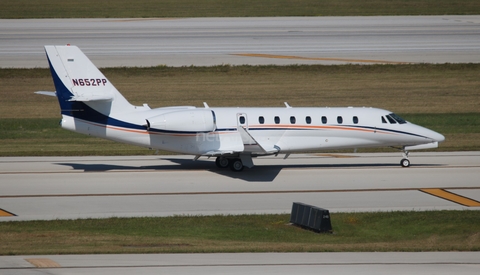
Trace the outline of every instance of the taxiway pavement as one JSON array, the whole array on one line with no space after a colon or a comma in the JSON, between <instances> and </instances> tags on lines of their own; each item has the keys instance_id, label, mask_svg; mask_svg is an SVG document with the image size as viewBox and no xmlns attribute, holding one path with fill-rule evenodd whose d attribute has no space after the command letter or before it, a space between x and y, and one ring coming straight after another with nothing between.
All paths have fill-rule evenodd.
<instances>
[{"instance_id":1,"label":"taxiway pavement","mask_svg":"<svg viewBox=\"0 0 480 275\"><path fill-rule=\"evenodd\" d=\"M42 19L0 20L0 66L5 68L36 67L47 67L43 45L78 45L98 67L127 66L155 66L159 65L176 66L207 66L228 64L235 65L341 64L354 63L366 64L379 63L480 63L480 15L468 16L372 16L350 17L284 17L262 18L189 18L167 19L157 18L135 19Z\"/></svg>"},{"instance_id":2,"label":"taxiway pavement","mask_svg":"<svg viewBox=\"0 0 480 275\"><path fill-rule=\"evenodd\" d=\"M213 159L202 158L194 162L190 156L70 157L10 157L0 158L0 207L3 211L0 221L152 216L234 214L289 213L293 202L301 202L328 209L333 212L372 211L463 209L480 210L480 152L437 152L423 153L413 152L411 156L412 164L411 168L402 168L399 164L401 154L389 153L363 154L321 154L293 155L285 160L280 156L255 159L256 167L239 172L216 168Z\"/></svg>"},{"instance_id":3,"label":"taxiway pavement","mask_svg":"<svg viewBox=\"0 0 480 275\"><path fill-rule=\"evenodd\" d=\"M370 275L383 274L436 274L477 275L480 268L480 252L436 252L414 253L377 253L266 253L190 254L147 254L125 255L64 255L4 256L0 257L0 274L22 274L26 275L41 274L87 274L118 275L138 273L143 274L174 274L178 275L189 274L205 275L222 274L324 274L366 274Z\"/></svg>"}]
</instances>

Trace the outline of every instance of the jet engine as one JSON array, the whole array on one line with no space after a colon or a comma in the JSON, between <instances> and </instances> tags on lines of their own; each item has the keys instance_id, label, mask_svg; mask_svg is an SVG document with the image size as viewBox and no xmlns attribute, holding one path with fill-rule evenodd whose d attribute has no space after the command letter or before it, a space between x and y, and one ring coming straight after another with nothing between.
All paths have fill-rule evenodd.
<instances>
[{"instance_id":1,"label":"jet engine","mask_svg":"<svg viewBox=\"0 0 480 275\"><path fill-rule=\"evenodd\" d=\"M147 125L146 124L147 130L155 129L159 130L181 132L211 132L216 130L216 120L215 115L213 111L208 109L189 109L187 110L169 112L161 115L156 116L146 119Z\"/></svg>"}]
</instances>

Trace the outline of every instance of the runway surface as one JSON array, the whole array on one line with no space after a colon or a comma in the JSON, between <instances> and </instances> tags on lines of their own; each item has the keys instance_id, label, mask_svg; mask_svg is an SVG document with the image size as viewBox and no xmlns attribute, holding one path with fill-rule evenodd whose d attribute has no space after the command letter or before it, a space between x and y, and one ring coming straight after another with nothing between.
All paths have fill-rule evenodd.
<instances>
[{"instance_id":1,"label":"runway surface","mask_svg":"<svg viewBox=\"0 0 480 275\"><path fill-rule=\"evenodd\" d=\"M358 63L362 64L418 62L427 63L480 63L480 16L367 16L363 17L285 17L263 18L194 18L170 19L54 19L0 20L0 67L48 67L42 46L56 44L70 44L79 46L98 67L125 66L154 66L158 65L179 66L205 66L226 64L237 65L248 64L255 65L278 64L335 64Z\"/></svg>"},{"instance_id":2,"label":"runway surface","mask_svg":"<svg viewBox=\"0 0 480 275\"><path fill-rule=\"evenodd\" d=\"M213 159L202 158L196 161L189 156L77 157L0 157L0 221L29 220L148 216L284 213L290 213L293 202L301 202L328 209L333 212L372 211L461 209L480 210L480 152L437 152L427 153L411 152L412 167L402 169L399 164L401 154L389 153L367 154L327 154L293 155L285 161L281 156L255 159L256 167L239 172L216 168Z\"/></svg>"},{"instance_id":3,"label":"runway surface","mask_svg":"<svg viewBox=\"0 0 480 275\"><path fill-rule=\"evenodd\" d=\"M199 275L226 274L337 274L366 274L370 275L383 274L436 274L477 275L480 268L480 252L438 252L416 253L375 253L261 253L197 254L158 254L136 255L88 255L6 256L0 257L0 274L22 274L26 275L37 274L100 274L105 275L142 274L195 274Z\"/></svg>"}]
</instances>

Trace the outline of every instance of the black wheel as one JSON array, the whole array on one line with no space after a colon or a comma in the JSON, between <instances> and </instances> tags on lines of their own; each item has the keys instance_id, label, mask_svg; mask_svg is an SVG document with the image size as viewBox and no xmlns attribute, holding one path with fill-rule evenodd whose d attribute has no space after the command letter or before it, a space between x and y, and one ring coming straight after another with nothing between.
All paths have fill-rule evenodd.
<instances>
[{"instance_id":1,"label":"black wheel","mask_svg":"<svg viewBox=\"0 0 480 275\"><path fill-rule=\"evenodd\" d=\"M405 159L402 159L400 163L402 167L408 167L410 166L410 162L409 160L404 158Z\"/></svg>"},{"instance_id":2,"label":"black wheel","mask_svg":"<svg viewBox=\"0 0 480 275\"><path fill-rule=\"evenodd\" d=\"M230 167L232 171L239 172L243 170L244 168L242 161L239 159L232 159L230 163Z\"/></svg>"},{"instance_id":3,"label":"black wheel","mask_svg":"<svg viewBox=\"0 0 480 275\"><path fill-rule=\"evenodd\" d=\"M230 163L229 159L228 159L224 157L217 157L215 162L217 166L217 167L222 168L226 168L228 167Z\"/></svg>"}]
</instances>

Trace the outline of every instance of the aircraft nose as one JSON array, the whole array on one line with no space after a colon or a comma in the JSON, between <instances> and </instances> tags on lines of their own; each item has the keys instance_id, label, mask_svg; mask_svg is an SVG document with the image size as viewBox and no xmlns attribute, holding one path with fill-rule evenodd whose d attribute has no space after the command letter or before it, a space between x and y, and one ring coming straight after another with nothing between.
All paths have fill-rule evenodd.
<instances>
[{"instance_id":1,"label":"aircraft nose","mask_svg":"<svg viewBox=\"0 0 480 275\"><path fill-rule=\"evenodd\" d=\"M440 143L444 141L445 139L445 138L442 134L432 131L432 132L428 137L432 139L434 142L438 142Z\"/></svg>"}]
</instances>

